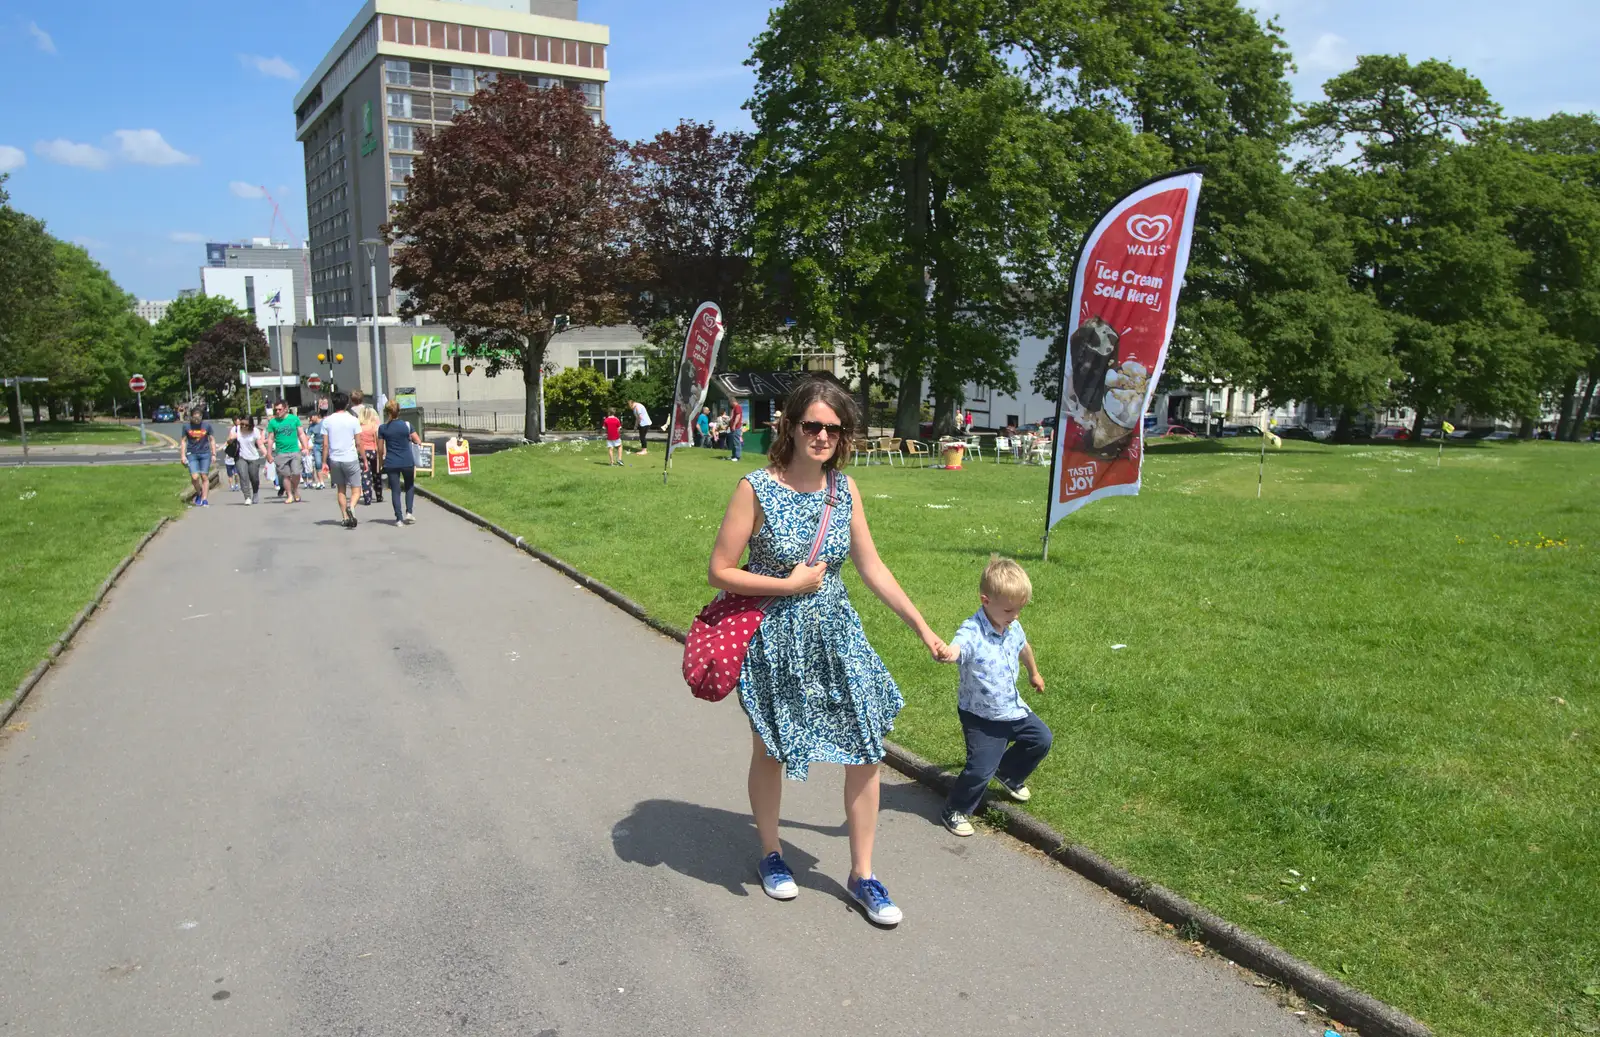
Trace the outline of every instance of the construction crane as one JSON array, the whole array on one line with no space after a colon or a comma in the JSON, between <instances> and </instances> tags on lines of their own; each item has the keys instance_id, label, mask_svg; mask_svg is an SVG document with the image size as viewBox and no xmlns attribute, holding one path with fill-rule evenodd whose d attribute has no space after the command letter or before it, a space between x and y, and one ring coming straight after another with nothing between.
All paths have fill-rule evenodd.
<instances>
[{"instance_id":1,"label":"construction crane","mask_svg":"<svg viewBox=\"0 0 1600 1037\"><path fill-rule=\"evenodd\" d=\"M265 186L260 186L261 193L273 208L273 218L269 226L269 241L277 225L281 223L290 241L300 249L305 289L307 296L311 294L312 279L309 264L306 242L298 237L282 212L280 207ZM302 299L296 302L302 304L306 301Z\"/></svg>"}]
</instances>

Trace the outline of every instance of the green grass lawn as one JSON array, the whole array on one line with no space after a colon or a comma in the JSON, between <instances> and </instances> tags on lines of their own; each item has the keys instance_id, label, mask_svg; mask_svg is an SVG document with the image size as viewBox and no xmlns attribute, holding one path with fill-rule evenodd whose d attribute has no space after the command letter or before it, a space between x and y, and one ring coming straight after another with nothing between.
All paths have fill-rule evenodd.
<instances>
[{"instance_id":1,"label":"green grass lawn","mask_svg":"<svg viewBox=\"0 0 1600 1037\"><path fill-rule=\"evenodd\" d=\"M27 441L30 446L69 445L137 445L139 441L138 427L104 422L47 422L36 424L29 422L27 426ZM21 436L8 424L0 420L0 445L21 446ZM160 442L152 434L150 442Z\"/></svg>"},{"instance_id":2,"label":"green grass lawn","mask_svg":"<svg viewBox=\"0 0 1600 1037\"><path fill-rule=\"evenodd\" d=\"M80 468L48 467L0 468L0 646L0 704L9 700L19 682L33 669L110 572L162 515L180 514L187 480L169 466L155 466Z\"/></svg>"},{"instance_id":3,"label":"green grass lawn","mask_svg":"<svg viewBox=\"0 0 1600 1037\"><path fill-rule=\"evenodd\" d=\"M1037 596L1023 617L1049 688L1029 701L1056 732L1055 749L1034 780L1032 809L1063 832L1451 1034L1502 1037L1597 1032L1600 1022L1600 558L1600 446L1537 443L1448 447L1440 468L1434 449L1292 443L1269 453L1265 498L1256 500L1256 451L1204 441L1152 446L1143 496L1095 503L1056 526L1049 564L1039 562L1047 476L1042 469L975 463L962 472L875 467L853 468L881 553L934 628L947 638L976 607L976 580L991 551L1016 556L1031 572ZM621 470L605 467L603 445L532 447L475 459L475 475L428 484L624 592L681 627L711 595L704 581L709 549L728 496L742 471L704 451L680 451L670 485L662 486L660 454ZM953 668L944 668L850 575L853 601L908 700L893 737L950 768L962 762Z\"/></svg>"}]
</instances>

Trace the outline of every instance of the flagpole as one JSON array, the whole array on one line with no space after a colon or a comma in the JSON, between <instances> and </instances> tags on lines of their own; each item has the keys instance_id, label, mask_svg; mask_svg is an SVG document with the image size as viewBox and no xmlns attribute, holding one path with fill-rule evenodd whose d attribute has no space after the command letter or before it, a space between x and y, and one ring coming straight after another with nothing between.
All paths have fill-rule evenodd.
<instances>
[{"instance_id":1,"label":"flagpole","mask_svg":"<svg viewBox=\"0 0 1600 1037\"><path fill-rule=\"evenodd\" d=\"M677 387L681 378L683 365L687 359L687 347L681 353L672 383L673 389L673 396L670 404L671 410L671 416L668 423L668 434L665 452L663 475L663 486L668 484L669 474L676 433L678 408ZM691 335L693 328L693 324L691 320Z\"/></svg>"}]
</instances>

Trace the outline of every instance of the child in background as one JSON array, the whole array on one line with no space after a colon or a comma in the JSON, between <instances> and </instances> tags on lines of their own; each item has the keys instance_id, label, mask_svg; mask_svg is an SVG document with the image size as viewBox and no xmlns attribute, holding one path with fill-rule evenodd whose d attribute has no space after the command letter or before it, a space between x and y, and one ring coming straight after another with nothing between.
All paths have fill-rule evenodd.
<instances>
[{"instance_id":1,"label":"child in background","mask_svg":"<svg viewBox=\"0 0 1600 1037\"><path fill-rule=\"evenodd\" d=\"M1025 782L1049 752L1053 733L1022 699L1016 687L1020 664L1028 670L1031 686L1042 694L1045 685L1018 617L1031 598L1031 582L1020 564L993 556L980 579L980 609L964 622L950 643L943 661L958 663L960 676L958 711L967 747L967 763L951 789L941 818L947 830L960 837L974 835L971 817L977 810L992 777L1013 800L1026 803L1032 796Z\"/></svg>"},{"instance_id":2,"label":"child in background","mask_svg":"<svg viewBox=\"0 0 1600 1037\"><path fill-rule=\"evenodd\" d=\"M622 424L614 408L608 410L607 415L603 421L608 450L608 464L622 466Z\"/></svg>"}]
</instances>

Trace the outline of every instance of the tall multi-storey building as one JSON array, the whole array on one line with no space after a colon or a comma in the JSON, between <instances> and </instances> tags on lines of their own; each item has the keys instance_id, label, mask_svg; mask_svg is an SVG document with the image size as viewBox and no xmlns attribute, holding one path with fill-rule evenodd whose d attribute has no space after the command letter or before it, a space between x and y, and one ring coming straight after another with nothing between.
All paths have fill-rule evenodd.
<instances>
[{"instance_id":1,"label":"tall multi-storey building","mask_svg":"<svg viewBox=\"0 0 1600 1037\"><path fill-rule=\"evenodd\" d=\"M136 315L153 325L159 323L164 316L167 309L171 304L172 300L156 300L140 299L135 302L134 311Z\"/></svg>"},{"instance_id":2,"label":"tall multi-storey building","mask_svg":"<svg viewBox=\"0 0 1600 1037\"><path fill-rule=\"evenodd\" d=\"M292 277L292 291L283 297L285 323L308 324L315 322L316 314L308 283L308 249L265 238L254 238L247 243L207 243L207 268L260 270L265 269L289 270Z\"/></svg>"},{"instance_id":3,"label":"tall multi-storey building","mask_svg":"<svg viewBox=\"0 0 1600 1037\"><path fill-rule=\"evenodd\" d=\"M578 21L578 0L368 0L295 97L297 136L304 146L312 296L316 313L325 320L372 315L369 259L360 242L377 237L392 204L404 198L413 162L426 138L468 107L472 95L495 76L513 74L540 88L563 86L580 91L596 120L603 119L609 27ZM379 246L376 262L379 316L393 315L399 302L390 288L388 250Z\"/></svg>"}]
</instances>

